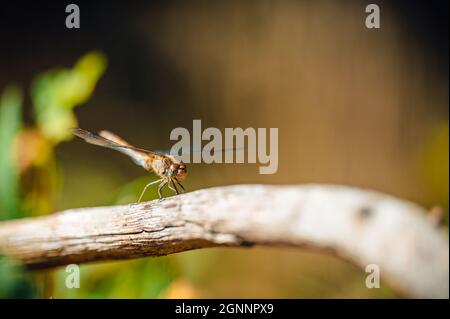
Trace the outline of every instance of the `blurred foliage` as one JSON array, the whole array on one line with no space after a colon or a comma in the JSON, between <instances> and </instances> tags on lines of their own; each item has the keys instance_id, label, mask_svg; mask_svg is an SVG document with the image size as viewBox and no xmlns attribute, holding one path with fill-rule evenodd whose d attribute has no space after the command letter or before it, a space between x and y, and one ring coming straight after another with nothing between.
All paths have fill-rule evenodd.
<instances>
[{"instance_id":1,"label":"blurred foliage","mask_svg":"<svg viewBox=\"0 0 450 319\"><path fill-rule=\"evenodd\" d=\"M31 276L19 265L13 262L5 257L0 256L0 298L15 298L34 297L38 297L38 291L32 284Z\"/></svg>"},{"instance_id":2,"label":"blurred foliage","mask_svg":"<svg viewBox=\"0 0 450 319\"><path fill-rule=\"evenodd\" d=\"M420 166L420 170L423 182L427 191L427 206L436 207L443 211L443 218L444 222L448 227L449 217L448 195L449 187L449 131L448 122L435 125L432 129L421 150L419 158Z\"/></svg>"},{"instance_id":3,"label":"blurred foliage","mask_svg":"<svg viewBox=\"0 0 450 319\"><path fill-rule=\"evenodd\" d=\"M435 126L429 136L422 150L422 156L420 156L421 166L421 170L428 193L429 200L432 205L439 205L447 211L447 220L448 218L448 208L449 180L449 124L447 122Z\"/></svg>"},{"instance_id":4,"label":"blurred foliage","mask_svg":"<svg viewBox=\"0 0 450 319\"><path fill-rule=\"evenodd\" d=\"M51 213L55 196L59 188L60 175L58 172L54 154L54 147L60 143L72 137L69 128L77 127L77 120L73 110L76 106L86 102L91 95L99 78L106 69L106 58L101 52L91 52L80 58L72 69L66 69L58 68L44 73L36 77L32 84L31 92L36 125L35 127L29 127L20 133L17 158L21 169L23 189L25 195L24 202L25 207L33 215L41 215Z\"/></svg>"},{"instance_id":5,"label":"blurred foliage","mask_svg":"<svg viewBox=\"0 0 450 319\"><path fill-rule=\"evenodd\" d=\"M26 215L44 215L53 211L54 195L58 192L60 176L54 153L55 147L60 143L72 137L69 128L77 126L77 120L73 111L76 106L85 103L91 96L100 77L106 69L106 58L101 52L90 52L79 59L73 68L69 69L58 68L41 74L34 80L31 86L31 92L35 122L31 125L24 125L22 117L22 93L18 87L12 86L5 89L0 100L0 219L8 219L22 217ZM0 291L1 297L35 297L37 290L31 285L31 281L26 280L21 268L16 266L10 261L3 258L0 263ZM41 277L44 286L51 285L52 279L50 274L44 273ZM39 290L51 294L47 286ZM35 284L39 281L34 278Z\"/></svg>"},{"instance_id":6,"label":"blurred foliage","mask_svg":"<svg viewBox=\"0 0 450 319\"><path fill-rule=\"evenodd\" d=\"M55 157L55 146L71 138L69 128L78 126L73 109L88 100L106 67L106 57L98 52L91 52L82 57L72 69L57 68L38 75L32 84L31 92L35 125L23 125L22 120L22 95L18 87L10 87L5 90L0 101L0 152L9 156L0 156L0 203L1 211L0 218L7 219L48 214L53 211L54 196L60 189L61 172ZM0 298L31 298L36 297L69 298L149 298L183 296L190 297L197 295L194 288L184 279L180 279L180 266L175 258L145 259L81 266L81 289L68 289L65 285L66 272L64 267L54 271L45 271L32 276L10 260L3 257L0 261ZM112 199L111 204L124 203L136 200L137 193L154 177L146 176L135 180L122 187ZM145 198L157 198L156 188L147 190Z\"/></svg>"},{"instance_id":7,"label":"blurred foliage","mask_svg":"<svg viewBox=\"0 0 450 319\"><path fill-rule=\"evenodd\" d=\"M67 289L64 284L66 275L64 269L57 270L57 279L53 290L54 293L53 298L157 298L161 292L168 288L173 279L178 277L180 273L173 259L156 259L142 259L96 264L90 264L82 265L80 269L80 289Z\"/></svg>"},{"instance_id":8,"label":"blurred foliage","mask_svg":"<svg viewBox=\"0 0 450 319\"><path fill-rule=\"evenodd\" d=\"M18 133L22 125L21 120L22 94L17 87L11 86L6 89L0 99L0 188L0 220L15 218L20 215L19 198L19 175L14 155L14 144Z\"/></svg>"},{"instance_id":9,"label":"blurred foliage","mask_svg":"<svg viewBox=\"0 0 450 319\"><path fill-rule=\"evenodd\" d=\"M92 52L82 57L72 69L58 69L47 72L37 77L32 86L32 95L35 112L37 126L42 133L44 137L54 143L69 139L72 135L66 128L77 127L77 121L73 111L74 107L83 103L90 97L98 80L103 73L106 67L106 59L104 55L98 52Z\"/></svg>"}]
</instances>

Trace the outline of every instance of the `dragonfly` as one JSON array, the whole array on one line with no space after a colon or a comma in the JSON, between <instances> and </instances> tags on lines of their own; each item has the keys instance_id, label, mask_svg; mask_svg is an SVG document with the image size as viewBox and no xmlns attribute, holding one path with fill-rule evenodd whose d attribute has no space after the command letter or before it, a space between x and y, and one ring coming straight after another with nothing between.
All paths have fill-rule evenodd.
<instances>
[{"instance_id":1,"label":"dragonfly","mask_svg":"<svg viewBox=\"0 0 450 319\"><path fill-rule=\"evenodd\" d=\"M166 186L178 195L180 193L177 187L178 185L184 193L185 189L181 183L186 177L187 173L186 165L183 162L178 160L172 155L157 151L148 150L136 147L130 144L123 139L111 132L104 130L96 134L80 128L71 129L73 134L91 144L112 149L120 152L131 157L135 163L150 172L154 172L159 178L158 180L148 183L144 188L138 200L140 202L148 187L155 184L159 183L158 190L159 199L162 199L162 189Z\"/></svg>"}]
</instances>

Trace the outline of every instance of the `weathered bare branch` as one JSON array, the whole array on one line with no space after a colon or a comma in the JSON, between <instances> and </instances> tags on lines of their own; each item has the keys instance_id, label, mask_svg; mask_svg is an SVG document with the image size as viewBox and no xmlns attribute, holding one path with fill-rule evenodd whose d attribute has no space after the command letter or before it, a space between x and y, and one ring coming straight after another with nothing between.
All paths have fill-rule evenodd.
<instances>
[{"instance_id":1,"label":"weathered bare branch","mask_svg":"<svg viewBox=\"0 0 450 319\"><path fill-rule=\"evenodd\" d=\"M398 289L412 297L428 297L449 298L449 254L448 235L435 227L426 217L426 211L415 204L376 192L341 186L319 185L284 186L238 185L207 189L151 202L120 206L75 209L43 217L4 222L0 224L0 251L34 268L42 268L72 263L149 256L158 256L200 248L218 246L248 246L253 245L315 247L330 251L365 268L369 264L377 264L381 271L381 277Z\"/></svg>"}]
</instances>

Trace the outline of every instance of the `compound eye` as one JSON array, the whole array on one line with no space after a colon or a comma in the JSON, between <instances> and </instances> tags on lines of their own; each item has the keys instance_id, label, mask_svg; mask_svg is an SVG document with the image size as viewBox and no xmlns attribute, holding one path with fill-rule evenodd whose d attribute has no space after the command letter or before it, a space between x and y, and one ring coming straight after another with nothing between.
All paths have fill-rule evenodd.
<instances>
[{"instance_id":1,"label":"compound eye","mask_svg":"<svg viewBox=\"0 0 450 319\"><path fill-rule=\"evenodd\" d=\"M182 164L180 164L178 169L177 171L177 175L182 176L184 176L186 173L186 166Z\"/></svg>"}]
</instances>

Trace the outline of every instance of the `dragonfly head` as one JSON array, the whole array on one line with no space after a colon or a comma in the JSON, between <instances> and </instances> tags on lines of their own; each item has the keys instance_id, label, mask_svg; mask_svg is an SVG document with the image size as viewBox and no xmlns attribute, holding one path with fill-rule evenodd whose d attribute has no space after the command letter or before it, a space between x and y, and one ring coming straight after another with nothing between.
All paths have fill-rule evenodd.
<instances>
[{"instance_id":1,"label":"dragonfly head","mask_svg":"<svg viewBox=\"0 0 450 319\"><path fill-rule=\"evenodd\" d=\"M177 180L180 181L184 180L186 176L187 172L185 164L181 162L177 163L172 163L170 166L169 171L169 175L176 177Z\"/></svg>"}]
</instances>

